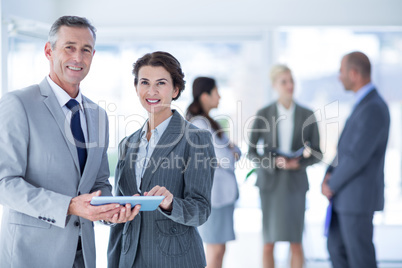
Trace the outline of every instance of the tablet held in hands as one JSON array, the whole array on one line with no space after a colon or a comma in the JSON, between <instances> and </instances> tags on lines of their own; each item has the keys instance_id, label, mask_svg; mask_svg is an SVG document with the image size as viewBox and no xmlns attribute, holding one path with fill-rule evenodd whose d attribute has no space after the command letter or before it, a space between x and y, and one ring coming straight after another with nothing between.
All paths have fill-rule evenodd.
<instances>
[{"instance_id":1,"label":"tablet held in hands","mask_svg":"<svg viewBox=\"0 0 402 268\"><path fill-rule=\"evenodd\" d=\"M141 207L140 211L152 211L156 209L164 198L164 196L96 196L98 197L93 197L90 203L92 205L98 206L99 205L112 204L116 203L117 204L125 205L129 203L130 203L132 208L136 205L141 205Z\"/></svg>"}]
</instances>

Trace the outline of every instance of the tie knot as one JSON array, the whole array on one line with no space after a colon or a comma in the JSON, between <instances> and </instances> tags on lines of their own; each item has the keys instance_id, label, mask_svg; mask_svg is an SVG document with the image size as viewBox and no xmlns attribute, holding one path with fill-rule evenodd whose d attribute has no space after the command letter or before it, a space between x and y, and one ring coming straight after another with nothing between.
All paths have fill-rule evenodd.
<instances>
[{"instance_id":1,"label":"tie knot","mask_svg":"<svg viewBox=\"0 0 402 268\"><path fill-rule=\"evenodd\" d=\"M77 102L75 99L71 99L66 103L67 109L68 107L71 111L79 109L79 108L76 107L79 106L78 100Z\"/></svg>"}]
</instances>

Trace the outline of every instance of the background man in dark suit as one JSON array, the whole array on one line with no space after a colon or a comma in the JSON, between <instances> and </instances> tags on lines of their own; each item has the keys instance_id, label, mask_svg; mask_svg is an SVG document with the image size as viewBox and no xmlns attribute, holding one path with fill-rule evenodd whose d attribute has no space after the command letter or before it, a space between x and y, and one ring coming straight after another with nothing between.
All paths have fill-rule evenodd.
<instances>
[{"instance_id":1,"label":"background man in dark suit","mask_svg":"<svg viewBox=\"0 0 402 268\"><path fill-rule=\"evenodd\" d=\"M344 56L341 63L339 78L346 89L354 92L356 98L352 113L346 123L338 144L337 155L334 161L328 169L322 184L322 192L332 203L332 215L328 237L328 248L331 260L334 268L346 268L350 267L365 268L377 267L374 246L372 241L373 233L373 212L384 209L384 159L388 138L390 119L388 107L371 82L371 66L368 57L360 52L353 52Z\"/></svg>"}]
</instances>

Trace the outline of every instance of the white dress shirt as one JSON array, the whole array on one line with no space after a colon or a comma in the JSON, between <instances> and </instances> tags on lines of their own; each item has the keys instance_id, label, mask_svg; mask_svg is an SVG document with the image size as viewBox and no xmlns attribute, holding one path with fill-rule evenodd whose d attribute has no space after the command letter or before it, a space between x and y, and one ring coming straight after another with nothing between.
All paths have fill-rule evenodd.
<instances>
[{"instance_id":1,"label":"white dress shirt","mask_svg":"<svg viewBox=\"0 0 402 268\"><path fill-rule=\"evenodd\" d=\"M292 152L292 146L294 126L294 121L295 105L292 101L292 103L288 110L281 104L277 101L278 120L277 118L278 126L277 124L278 130L278 141L279 149L284 152L288 153Z\"/></svg>"},{"instance_id":2,"label":"white dress shirt","mask_svg":"<svg viewBox=\"0 0 402 268\"><path fill-rule=\"evenodd\" d=\"M140 143L136 163L135 169L137 188L138 191L141 192L140 186L145 171L149 164L150 159L155 148L170 122L172 116L171 116L157 126L154 130L151 130L151 136L148 142L146 135L148 131L148 119L145 123L142 129L140 136Z\"/></svg>"},{"instance_id":3,"label":"white dress shirt","mask_svg":"<svg viewBox=\"0 0 402 268\"><path fill-rule=\"evenodd\" d=\"M375 86L370 82L364 86L357 91L354 96L355 100L354 101L353 109L368 95L371 91L375 89Z\"/></svg>"},{"instance_id":4,"label":"white dress shirt","mask_svg":"<svg viewBox=\"0 0 402 268\"><path fill-rule=\"evenodd\" d=\"M72 98L68 95L66 91L64 90L53 81L52 80L49 76L46 76L47 80L59 103L66 117L66 119L69 126L71 122L71 111L66 105L67 102ZM87 124L83 107L82 96L81 92L80 91L75 99L79 104L80 110L79 109L81 127L83 131L84 138L87 143L88 139L88 133Z\"/></svg>"}]
</instances>

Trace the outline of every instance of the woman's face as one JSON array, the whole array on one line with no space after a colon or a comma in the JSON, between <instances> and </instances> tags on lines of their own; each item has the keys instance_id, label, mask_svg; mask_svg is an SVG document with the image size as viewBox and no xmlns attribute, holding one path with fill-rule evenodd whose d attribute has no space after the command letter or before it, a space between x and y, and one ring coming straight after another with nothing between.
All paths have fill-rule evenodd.
<instances>
[{"instance_id":1,"label":"woman's face","mask_svg":"<svg viewBox=\"0 0 402 268\"><path fill-rule=\"evenodd\" d=\"M216 108L219 106L220 95L219 95L217 87L214 87L209 94L205 92L201 98L202 103L203 101L203 106L207 108L209 110Z\"/></svg>"},{"instance_id":2,"label":"woman's face","mask_svg":"<svg viewBox=\"0 0 402 268\"><path fill-rule=\"evenodd\" d=\"M174 88L172 78L170 74L164 67L158 66L157 67L151 66L144 66L139 69L138 76L138 83L136 87L137 94L143 107L146 109L149 114L160 116L166 115L168 118L171 114L171 105L172 99L176 97L179 91L178 88Z\"/></svg>"},{"instance_id":3,"label":"woman's face","mask_svg":"<svg viewBox=\"0 0 402 268\"><path fill-rule=\"evenodd\" d=\"M278 92L280 100L281 99L291 100L293 97L294 87L294 83L293 78L290 72L286 71L279 74L275 80L273 84L273 88Z\"/></svg>"},{"instance_id":4,"label":"woman's face","mask_svg":"<svg viewBox=\"0 0 402 268\"><path fill-rule=\"evenodd\" d=\"M219 105L220 95L219 95L217 87L214 87L214 90L213 88L210 94L210 101L211 109L213 108L217 108Z\"/></svg>"}]
</instances>

